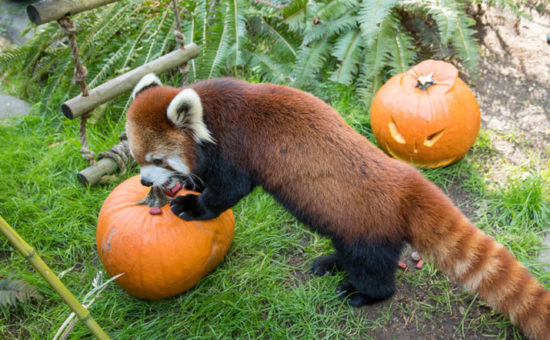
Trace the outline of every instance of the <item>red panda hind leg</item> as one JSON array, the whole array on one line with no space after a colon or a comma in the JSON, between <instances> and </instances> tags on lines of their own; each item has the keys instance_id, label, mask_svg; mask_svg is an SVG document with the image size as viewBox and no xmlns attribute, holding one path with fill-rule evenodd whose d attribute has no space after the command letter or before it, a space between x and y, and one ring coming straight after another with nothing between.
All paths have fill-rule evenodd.
<instances>
[{"instance_id":1,"label":"red panda hind leg","mask_svg":"<svg viewBox=\"0 0 550 340\"><path fill-rule=\"evenodd\" d=\"M311 265L311 270L314 275L318 276L322 276L333 273L337 271L342 271L343 269L338 256L335 254L330 254L332 255L321 256L314 259Z\"/></svg>"},{"instance_id":2,"label":"red panda hind leg","mask_svg":"<svg viewBox=\"0 0 550 340\"><path fill-rule=\"evenodd\" d=\"M323 275L336 269L345 271L347 278L339 284L337 290L341 299L343 299L349 304L356 307L367 305L382 301L393 296L395 289L395 275L397 267L396 263L400 256L403 246L403 242L387 242L356 241L351 245L333 237L332 239L336 254L317 258L311 266L315 275Z\"/></svg>"}]
</instances>

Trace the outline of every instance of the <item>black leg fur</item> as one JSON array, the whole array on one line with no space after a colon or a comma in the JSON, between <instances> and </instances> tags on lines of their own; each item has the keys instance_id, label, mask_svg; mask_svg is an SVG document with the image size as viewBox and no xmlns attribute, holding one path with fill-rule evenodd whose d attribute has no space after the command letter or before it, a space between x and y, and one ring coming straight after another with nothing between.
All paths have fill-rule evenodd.
<instances>
[{"instance_id":1,"label":"black leg fur","mask_svg":"<svg viewBox=\"0 0 550 340\"><path fill-rule=\"evenodd\" d=\"M221 177L213 177L209 178L207 183L200 195L188 194L190 195L180 196L171 201L171 209L174 214L185 220L205 220L214 218L218 216L224 211L230 208L251 191L254 186L249 177L244 174L234 171L229 168L224 172L225 176Z\"/></svg>"},{"instance_id":2,"label":"black leg fur","mask_svg":"<svg viewBox=\"0 0 550 340\"><path fill-rule=\"evenodd\" d=\"M395 291L395 273L397 268L396 264L398 260L403 246L403 242L372 243L366 242L358 242L351 246L338 241L333 241L335 247L342 267L346 272L349 281L345 281L340 284L338 288L341 298L345 299L349 304L357 307L378 302L386 299L392 296Z\"/></svg>"},{"instance_id":3,"label":"black leg fur","mask_svg":"<svg viewBox=\"0 0 550 340\"><path fill-rule=\"evenodd\" d=\"M339 257L335 254L325 256L321 256L314 259L311 266L311 270L314 275L319 276L323 276L327 274L333 273L336 271L341 271L342 267L339 262Z\"/></svg>"}]
</instances>

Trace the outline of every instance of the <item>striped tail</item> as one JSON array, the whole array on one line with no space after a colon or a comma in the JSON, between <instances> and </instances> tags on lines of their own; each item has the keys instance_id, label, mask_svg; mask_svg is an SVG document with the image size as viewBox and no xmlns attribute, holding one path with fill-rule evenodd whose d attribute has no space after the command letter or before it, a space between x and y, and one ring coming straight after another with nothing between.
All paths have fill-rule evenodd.
<instances>
[{"instance_id":1,"label":"striped tail","mask_svg":"<svg viewBox=\"0 0 550 340\"><path fill-rule=\"evenodd\" d=\"M550 292L543 287L514 256L510 251L473 225L436 186L427 181L421 181L415 190L415 194L408 203L411 208L409 212L410 242L425 258L434 262L442 271L461 284L470 292L479 294L480 297L496 310L504 314L530 338L540 340L550 340Z\"/></svg>"}]
</instances>

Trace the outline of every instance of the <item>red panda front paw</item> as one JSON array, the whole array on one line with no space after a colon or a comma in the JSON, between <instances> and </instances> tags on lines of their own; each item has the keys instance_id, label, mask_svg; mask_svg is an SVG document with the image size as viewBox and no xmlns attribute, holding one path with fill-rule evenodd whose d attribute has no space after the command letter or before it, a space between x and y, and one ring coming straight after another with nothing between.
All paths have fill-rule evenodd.
<instances>
[{"instance_id":1,"label":"red panda front paw","mask_svg":"<svg viewBox=\"0 0 550 340\"><path fill-rule=\"evenodd\" d=\"M198 199L199 195L190 194L182 196L179 196L172 200L170 204L172 212L177 216L183 219L188 221L193 220L202 220L211 218L208 213L208 210L201 206Z\"/></svg>"}]
</instances>

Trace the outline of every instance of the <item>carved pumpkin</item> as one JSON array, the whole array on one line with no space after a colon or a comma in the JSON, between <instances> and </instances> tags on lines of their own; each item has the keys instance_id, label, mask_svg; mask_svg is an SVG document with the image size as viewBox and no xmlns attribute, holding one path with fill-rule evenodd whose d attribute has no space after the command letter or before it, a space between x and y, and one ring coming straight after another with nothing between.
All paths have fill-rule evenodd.
<instances>
[{"instance_id":1,"label":"carved pumpkin","mask_svg":"<svg viewBox=\"0 0 550 340\"><path fill-rule=\"evenodd\" d=\"M96 235L96 242L100 258L108 274L114 276L120 273L125 274L114 280L127 292L139 298L152 299L159 299L175 295L191 288L220 262L229 248L233 238L235 222L232 211L228 209L215 219L204 221L185 221L177 217L172 213L168 204L161 208L160 214L154 216L147 205L140 205L135 203L146 196L151 188L140 185L140 176L135 176L118 185L106 199L99 213ZM182 189L176 195L184 195L192 192Z\"/></svg>"},{"instance_id":2,"label":"carved pumpkin","mask_svg":"<svg viewBox=\"0 0 550 340\"><path fill-rule=\"evenodd\" d=\"M381 87L373 100L371 110L371 124L376 139L381 147L393 157L421 167L432 168L448 165L461 159L474 143L480 128L480 110L474 95L465 83L459 78L457 69L452 65L443 61L427 60L417 65L405 73L396 75Z\"/></svg>"}]
</instances>

